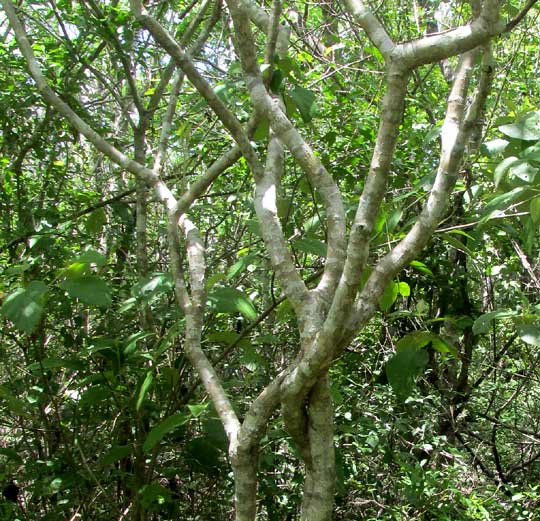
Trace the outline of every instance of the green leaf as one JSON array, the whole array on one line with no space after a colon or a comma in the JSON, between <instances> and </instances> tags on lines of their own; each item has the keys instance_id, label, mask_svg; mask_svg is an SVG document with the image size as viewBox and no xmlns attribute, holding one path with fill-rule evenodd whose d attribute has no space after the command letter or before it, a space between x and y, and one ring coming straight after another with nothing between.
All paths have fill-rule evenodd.
<instances>
[{"instance_id":1,"label":"green leaf","mask_svg":"<svg viewBox=\"0 0 540 521\"><path fill-rule=\"evenodd\" d=\"M92 306L107 307L111 305L112 300L110 288L104 280L94 275L84 275L79 277L66 279L59 286L68 293L72 298L76 298L85 304Z\"/></svg>"},{"instance_id":2,"label":"green leaf","mask_svg":"<svg viewBox=\"0 0 540 521\"><path fill-rule=\"evenodd\" d=\"M415 260L410 263L410 266L419 271L432 277L434 276L432 271L423 263L419 261Z\"/></svg>"},{"instance_id":3,"label":"green leaf","mask_svg":"<svg viewBox=\"0 0 540 521\"><path fill-rule=\"evenodd\" d=\"M480 221L480 223L484 223L493 217L499 214L501 210L506 210L512 204L518 200L524 198L530 190L530 188L526 186L519 186L510 191L497 196L490 200L488 204L484 208L483 212L484 216Z\"/></svg>"},{"instance_id":4,"label":"green leaf","mask_svg":"<svg viewBox=\"0 0 540 521\"><path fill-rule=\"evenodd\" d=\"M146 301L152 301L158 294L167 293L173 288L172 278L169 273L157 273L143 279L133 286L131 292L132 296L141 298Z\"/></svg>"},{"instance_id":5,"label":"green leaf","mask_svg":"<svg viewBox=\"0 0 540 521\"><path fill-rule=\"evenodd\" d=\"M85 366L82 361L75 359L46 358L40 362L36 362L29 365L27 368L30 371L34 371L44 369L51 369L62 368L71 369L75 371L83 370Z\"/></svg>"},{"instance_id":6,"label":"green leaf","mask_svg":"<svg viewBox=\"0 0 540 521\"><path fill-rule=\"evenodd\" d=\"M519 336L525 343L530 344L536 346L540 346L540 327L536 325L530 324L522 324L517 327L517 331Z\"/></svg>"},{"instance_id":7,"label":"green leaf","mask_svg":"<svg viewBox=\"0 0 540 521\"><path fill-rule=\"evenodd\" d=\"M302 87L297 86L289 93L296 106L301 115L302 119L305 123L309 123L313 117L315 106L315 102L316 98L315 93L311 91Z\"/></svg>"},{"instance_id":8,"label":"green leaf","mask_svg":"<svg viewBox=\"0 0 540 521\"><path fill-rule=\"evenodd\" d=\"M398 291L401 296L406 297L410 296L411 291L410 288L409 284L405 282L399 282L398 285Z\"/></svg>"},{"instance_id":9,"label":"green leaf","mask_svg":"<svg viewBox=\"0 0 540 521\"><path fill-rule=\"evenodd\" d=\"M525 149L520 155L521 158L525 160L535 161L536 162L540 162L540 144L535 144Z\"/></svg>"},{"instance_id":10,"label":"green leaf","mask_svg":"<svg viewBox=\"0 0 540 521\"><path fill-rule=\"evenodd\" d=\"M105 266L107 263L107 257L104 255L94 250L88 250L83 253L77 258L77 262L85 263L90 265L95 264L99 268Z\"/></svg>"},{"instance_id":11,"label":"green leaf","mask_svg":"<svg viewBox=\"0 0 540 521\"><path fill-rule=\"evenodd\" d=\"M188 404L188 408L192 416L196 418L200 416L203 412L207 410L209 404L206 402L207 403L200 404L196 404L194 405Z\"/></svg>"},{"instance_id":12,"label":"green leaf","mask_svg":"<svg viewBox=\"0 0 540 521\"><path fill-rule=\"evenodd\" d=\"M301 238L293 241L293 247L298 250L302 252L315 255L321 257L326 257L327 251L327 246L324 242L317 239L311 238Z\"/></svg>"},{"instance_id":13,"label":"green leaf","mask_svg":"<svg viewBox=\"0 0 540 521\"><path fill-rule=\"evenodd\" d=\"M416 331L403 336L396 344L396 352L400 352L400 351L414 348L417 349L422 348L429 344L432 340L435 335L429 332L425 331Z\"/></svg>"},{"instance_id":14,"label":"green leaf","mask_svg":"<svg viewBox=\"0 0 540 521\"><path fill-rule=\"evenodd\" d=\"M256 309L248 296L241 291L233 288L223 288L222 287L212 289L208 295L208 305L213 312L218 313L235 314L240 313L249 320L253 321L257 318L258 314Z\"/></svg>"},{"instance_id":15,"label":"green leaf","mask_svg":"<svg viewBox=\"0 0 540 521\"><path fill-rule=\"evenodd\" d=\"M503 139L498 138L493 140L483 143L481 147L483 153L491 157L495 156L504 152L509 143L508 141Z\"/></svg>"},{"instance_id":16,"label":"green leaf","mask_svg":"<svg viewBox=\"0 0 540 521\"><path fill-rule=\"evenodd\" d=\"M111 465L118 461L119 461L128 457L132 454L133 448L129 445L115 445L99 460L98 465L101 467L106 467Z\"/></svg>"},{"instance_id":17,"label":"green leaf","mask_svg":"<svg viewBox=\"0 0 540 521\"><path fill-rule=\"evenodd\" d=\"M531 218L534 224L536 225L540 223L540 196L538 196L531 200L530 205L530 210Z\"/></svg>"},{"instance_id":18,"label":"green leaf","mask_svg":"<svg viewBox=\"0 0 540 521\"><path fill-rule=\"evenodd\" d=\"M247 269L249 265L253 264L257 257L254 255L244 255L228 270L226 278L228 280L230 280L240 273Z\"/></svg>"},{"instance_id":19,"label":"green leaf","mask_svg":"<svg viewBox=\"0 0 540 521\"><path fill-rule=\"evenodd\" d=\"M98 235L102 230L107 221L106 214L104 208L98 208L89 214L86 220L85 225L86 230L89 234L94 235Z\"/></svg>"},{"instance_id":20,"label":"green leaf","mask_svg":"<svg viewBox=\"0 0 540 521\"><path fill-rule=\"evenodd\" d=\"M23 464L23 460L19 454L14 449L10 448L0 447L0 455L6 456L5 457L9 460L11 460L19 464Z\"/></svg>"},{"instance_id":21,"label":"green leaf","mask_svg":"<svg viewBox=\"0 0 540 521\"><path fill-rule=\"evenodd\" d=\"M518 314L514 311L500 310L496 310L491 312L483 314L474 321L472 329L474 335L486 333L488 332L490 327L493 320L507 318L515 316Z\"/></svg>"},{"instance_id":22,"label":"green leaf","mask_svg":"<svg viewBox=\"0 0 540 521\"><path fill-rule=\"evenodd\" d=\"M509 175L514 179L516 178L526 183L533 183L535 180L538 172L538 168L536 168L529 163L525 161L521 161L520 163L513 166L510 169Z\"/></svg>"},{"instance_id":23,"label":"green leaf","mask_svg":"<svg viewBox=\"0 0 540 521\"><path fill-rule=\"evenodd\" d=\"M429 356L426 350L410 345L405 346L407 347L402 347L399 351L389 359L386 365L386 373L390 384L396 395L400 401L405 401L407 397L411 394L415 384L416 379L426 367L429 360Z\"/></svg>"},{"instance_id":24,"label":"green leaf","mask_svg":"<svg viewBox=\"0 0 540 521\"><path fill-rule=\"evenodd\" d=\"M150 483L142 486L139 492L141 499L141 503L145 509L151 511L157 508L163 508L163 505L167 503L171 500L171 491L168 489L156 483Z\"/></svg>"},{"instance_id":25,"label":"green leaf","mask_svg":"<svg viewBox=\"0 0 540 521\"><path fill-rule=\"evenodd\" d=\"M34 280L28 284L27 288L19 288L7 297L0 311L1 314L12 322L18 330L28 333L33 332L39 323L43 314L45 297L48 290L46 285L43 281Z\"/></svg>"},{"instance_id":26,"label":"green leaf","mask_svg":"<svg viewBox=\"0 0 540 521\"><path fill-rule=\"evenodd\" d=\"M177 414L170 416L151 429L143 445L143 449L145 453L149 452L164 436L178 428L180 426L184 424L189 420L188 416L182 413L177 413Z\"/></svg>"},{"instance_id":27,"label":"green leaf","mask_svg":"<svg viewBox=\"0 0 540 521\"><path fill-rule=\"evenodd\" d=\"M268 119L264 118L260 121L260 122L255 131L253 135L253 140L255 141L259 141L263 140L267 138L269 134L269 123Z\"/></svg>"},{"instance_id":28,"label":"green leaf","mask_svg":"<svg viewBox=\"0 0 540 521\"><path fill-rule=\"evenodd\" d=\"M148 371L144 380L140 388L136 404L136 411L139 411L147 393L152 385L154 376L153 371Z\"/></svg>"},{"instance_id":29,"label":"green leaf","mask_svg":"<svg viewBox=\"0 0 540 521\"><path fill-rule=\"evenodd\" d=\"M391 281L386 287L379 301L379 305L382 311L386 311L390 309L390 307L394 304L397 299L399 292L399 284L393 281Z\"/></svg>"},{"instance_id":30,"label":"green leaf","mask_svg":"<svg viewBox=\"0 0 540 521\"><path fill-rule=\"evenodd\" d=\"M514 156L506 157L502 162L498 164L494 171L494 183L497 188L501 181L501 180L511 167L521 163L521 160Z\"/></svg>"},{"instance_id":31,"label":"green leaf","mask_svg":"<svg viewBox=\"0 0 540 521\"><path fill-rule=\"evenodd\" d=\"M431 344L434 350L444 354L449 353L457 358L459 355L455 347L449 344L438 335L427 331L415 331L402 337L396 344L396 352L409 349L421 349Z\"/></svg>"},{"instance_id":32,"label":"green leaf","mask_svg":"<svg viewBox=\"0 0 540 521\"><path fill-rule=\"evenodd\" d=\"M21 399L16 397L4 386L0 385L0 399L4 402L6 406L10 411L16 415L21 416L28 416L26 408L26 403Z\"/></svg>"},{"instance_id":33,"label":"green leaf","mask_svg":"<svg viewBox=\"0 0 540 521\"><path fill-rule=\"evenodd\" d=\"M540 111L535 112L531 112L518 118L515 123L501 126L498 128L502 133L512 138L526 141L531 140L540 140Z\"/></svg>"}]
</instances>

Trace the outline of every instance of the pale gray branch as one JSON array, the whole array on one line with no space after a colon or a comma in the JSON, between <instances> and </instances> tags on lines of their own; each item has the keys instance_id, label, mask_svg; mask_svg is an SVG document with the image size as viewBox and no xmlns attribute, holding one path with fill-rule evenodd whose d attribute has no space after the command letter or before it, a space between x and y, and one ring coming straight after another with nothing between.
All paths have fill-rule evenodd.
<instances>
[{"instance_id":1,"label":"pale gray branch","mask_svg":"<svg viewBox=\"0 0 540 521\"><path fill-rule=\"evenodd\" d=\"M396 46L381 23L363 1L359 0L343 0L347 10L364 30L369 38L387 60Z\"/></svg>"}]
</instances>

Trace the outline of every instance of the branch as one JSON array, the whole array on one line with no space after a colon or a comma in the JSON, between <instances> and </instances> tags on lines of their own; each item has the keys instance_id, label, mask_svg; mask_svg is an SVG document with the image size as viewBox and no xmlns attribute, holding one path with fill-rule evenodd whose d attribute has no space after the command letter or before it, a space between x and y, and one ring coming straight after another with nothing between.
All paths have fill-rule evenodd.
<instances>
[{"instance_id":1,"label":"branch","mask_svg":"<svg viewBox=\"0 0 540 521\"><path fill-rule=\"evenodd\" d=\"M412 69L424 64L437 62L452 56L463 54L486 43L491 38L505 31L505 24L499 19L500 4L498 0L485 1L480 16L467 25L456 28L442 33L427 35L425 37L398 45L393 53L395 60L401 60Z\"/></svg>"},{"instance_id":2,"label":"branch","mask_svg":"<svg viewBox=\"0 0 540 521\"><path fill-rule=\"evenodd\" d=\"M140 0L130 0L131 8L137 20L151 33L154 38L169 54L183 71L190 81L207 102L225 127L227 128L238 145L255 176L262 175L262 167L246 133L235 115L231 112L214 91L208 82L197 69L189 56L162 25L145 11Z\"/></svg>"},{"instance_id":3,"label":"branch","mask_svg":"<svg viewBox=\"0 0 540 521\"><path fill-rule=\"evenodd\" d=\"M525 17L528 13L531 8L537 3L537 0L529 0L525 7L522 10L516 17L506 24L504 32L509 32L515 28Z\"/></svg>"},{"instance_id":4,"label":"branch","mask_svg":"<svg viewBox=\"0 0 540 521\"><path fill-rule=\"evenodd\" d=\"M441 133L442 139L441 157L435 181L427 201L417 221L402 241L379 262L371 274L357 301L351 322L347 326L351 334L374 313L379 298L387 284L398 271L411 262L432 236L447 206L449 198L456 181L468 138L485 99L493 71L490 52L487 48L483 57L481 77L475 98L466 114L465 109L467 98L467 93L477 51L471 51L462 56L456 74L456 78L449 97L447 112Z\"/></svg>"},{"instance_id":5,"label":"branch","mask_svg":"<svg viewBox=\"0 0 540 521\"><path fill-rule=\"evenodd\" d=\"M250 4L246 2L240 3L236 0L228 0L236 35L237 50L240 56L245 79L254 109L269 121L270 126L276 137L286 145L290 152L322 196L327 215L328 239L328 249L324 275L314 293L326 307L331 300L337 281L341 274L345 256L345 213L340 192L336 184L319 159L291 122L280 106L280 100L270 96L266 89L259 69L255 43L249 22Z\"/></svg>"},{"instance_id":6,"label":"branch","mask_svg":"<svg viewBox=\"0 0 540 521\"><path fill-rule=\"evenodd\" d=\"M284 164L283 146L278 138L272 132L267 151L267 161L263 178L256 180L255 199L254 203L257 216L260 222L263 238L273 267L297 315L303 323L306 318L306 307L310 300L307 288L299 275L292 257L285 240L278 216L276 202L277 192L283 172Z\"/></svg>"},{"instance_id":7,"label":"branch","mask_svg":"<svg viewBox=\"0 0 540 521\"><path fill-rule=\"evenodd\" d=\"M368 37L381 53L385 59L389 59L396 46L388 34L383 26L369 8L365 6L364 2L360 0L344 0L346 9L364 30Z\"/></svg>"},{"instance_id":8,"label":"branch","mask_svg":"<svg viewBox=\"0 0 540 521\"><path fill-rule=\"evenodd\" d=\"M34 55L32 48L25 31L16 13L11 0L2 0L2 4L7 15L9 22L15 33L20 50L27 62L30 72L36 83L38 90L47 102L58 112L63 115L74 128L88 139L94 146L115 163L127 170L146 182L149 186L154 188L160 201L164 202L171 209L176 203L174 196L160 178L151 170L126 156L108 142L79 117L66 103L61 100L48 84Z\"/></svg>"}]
</instances>

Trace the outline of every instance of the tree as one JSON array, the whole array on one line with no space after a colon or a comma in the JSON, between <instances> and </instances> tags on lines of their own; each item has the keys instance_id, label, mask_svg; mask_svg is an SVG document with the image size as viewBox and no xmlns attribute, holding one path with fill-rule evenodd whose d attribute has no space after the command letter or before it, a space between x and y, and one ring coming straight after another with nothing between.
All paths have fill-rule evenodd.
<instances>
[{"instance_id":1,"label":"tree","mask_svg":"<svg viewBox=\"0 0 540 521\"><path fill-rule=\"evenodd\" d=\"M269 7L246 1L204 2L193 15L194 6L185 4L183 12L164 1L152 6L131 0L129 10L120 1L102 6L91 0L76 8L69 1L16 8L10 0L1 0L17 45L48 108L34 132L38 139L49 124L50 108L63 117L75 131L74 141L85 139L102 155L94 157L97 171L105 158L136 177L136 212L123 222L136 230L137 278L143 287L149 278L148 237L148 186L163 208L165 225L152 232L166 246L179 315L159 325L182 337L183 352L201 380L227 435L229 459L234 475L236 521L255 520L257 513L257 484L261 442L277 409L305 470L300 520L331 520L334 504L335 470L332 398L328 370L380 309L390 309L398 296L411 290L398 274L417 260L444 217L457 182L480 143L484 113L493 78L492 39L516 27L535 3L530 2L505 23L498 0L473 1L450 13L450 21L467 20L453 29L421 36L433 28L416 13L417 30L392 22L410 17L410 8L391 4L376 15L368 3L350 0L337 7L326 3L289 5L287 13L279 0ZM275 296L266 314L259 315L247 294L228 282L250 265L249 255L259 255L259 246L230 267L227 277L219 278L219 257L214 255L218 233L207 239L219 211L224 220L228 209L201 204L209 187L218 183L234 167L237 178L250 174L255 191L251 200L258 226L252 235L261 236L273 275L250 286L276 284L292 309L297 325L292 354L284 349L264 376L253 382L253 399L239 408L226 380L218 373L219 363L276 308ZM9 296L2 310L19 329L33 335L41 332L46 310L44 299L52 287L90 306L111 307L111 292L94 270L107 263L101 252L91 250L61 272L60 283L27 278L28 284ZM135 496L134 519L143 519L146 506L137 493L153 473L146 456L159 457L159 439L186 420L175 401L152 429L147 424L153 415L143 405L157 375L152 361L137 386L135 447L132 451L134 482L124 488ZM347 96L361 96L352 71L344 83L337 74L340 68L365 59L376 72L375 59L384 64L384 80L371 101L380 106L379 122L351 126L363 137L350 146L344 142L355 136L335 124L345 116L333 104L355 105ZM429 364L428 344L443 353L453 350L438 333L424 331L399 343L385 370L397 394L405 400L417 375ZM436 127L439 111L444 112L438 156L432 151L424 168L398 152L413 123ZM394 242L374 241L381 228L394 229L404 215L393 211L389 195L393 189L411 190L412 181L406 179L415 168L431 176L421 197L411 207ZM332 101L318 100L300 60L310 60L307 48L327 69L313 81L336 81L326 92ZM446 103L433 111L421 100L423 114L407 114L407 98L427 97L430 86L439 98L454 65ZM220 125L219 148L227 141L224 132L235 142L193 179L188 178L191 169L201 171L214 132L207 120ZM241 316L250 326L232 336L211 336L221 313ZM159 311L143 300L137 314L142 335L131 342L145 341L144 334L158 331ZM88 227L99 231L107 220L100 205L91 207ZM224 343L226 352L211 359L204 348L205 340ZM50 385L46 371L55 365L43 353L36 358L46 386ZM293 59L289 53L291 30L290 21L302 48ZM310 7L323 28L318 33L305 24ZM282 194L303 182L311 200L299 191L287 201ZM297 200L313 207L313 233ZM79 69L72 79L58 68L63 59ZM183 107L185 120L177 118L179 101L195 104L196 112ZM182 170L180 184L164 179L173 170ZM446 75L426 80L439 63ZM470 355L460 360L463 386ZM198 138L203 146L196 158L193 145ZM191 130L190 144L182 149L182 139ZM356 157L341 177L347 156ZM11 36L7 36L14 59L18 59ZM17 220L21 234L25 218L22 211ZM99 105L105 97L105 126ZM111 99L121 111L116 122ZM116 176L114 183L123 188L122 174ZM327 116L314 124L318 110ZM234 193L234 182L223 186ZM59 45L62 56L52 55ZM45 19L48 29L38 29Z\"/></svg>"}]
</instances>

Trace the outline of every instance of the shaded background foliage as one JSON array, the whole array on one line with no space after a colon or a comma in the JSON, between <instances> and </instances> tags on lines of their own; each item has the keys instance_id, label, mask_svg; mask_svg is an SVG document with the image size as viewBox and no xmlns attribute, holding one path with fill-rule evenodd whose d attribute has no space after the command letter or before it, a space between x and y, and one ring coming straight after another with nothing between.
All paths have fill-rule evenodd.
<instances>
[{"instance_id":1,"label":"shaded background foliage","mask_svg":"<svg viewBox=\"0 0 540 521\"><path fill-rule=\"evenodd\" d=\"M0 476L5 488L0 510L4 519L121 519L132 507L139 519L229 519L232 490L225 434L182 353L183 318L173 302L164 241L165 215L149 200L147 226L147 267L141 269L136 248L137 186L131 178L106 161L44 104L29 77L6 24L2 19L0 55L0 216L2 326L0 394L1 419ZM498 71L478 154L468 159L453 197L452 209L427 250L386 289L376 318L332 368L338 471L336 519L538 519L540 466L539 361L539 311L540 139L538 10L533 10L526 23L497 43ZM248 168L239 160L193 207L193 218L203 232L209 258L209 310L203 345L219 368L238 410L294 355L298 339L291 312L270 269L255 217ZM345 194L351 213L359 198L359 179L367 170L376 129L382 62L359 31L344 32L338 23L343 14L332 4L299 3L286 13L295 38L289 58L277 62L274 88L283 90L288 108ZM33 47L58 95L126 153L135 154L134 143L141 113L127 79L133 74L140 102L149 103L166 66L147 34L135 27L124 1L25 3ZM448 86L443 67L425 66L409 86L408 104L386 199L379 217L371 247L381 254L404 234L427 192L436 169L438 137ZM212 115L187 82L181 89L164 175L180 191L231 144ZM283 179L278 202L279 215L304 279L316 280L326 248L323 210L317 192L291 163ZM294 519L298 508L301 479L290 440L277 419L264 440L261 467L261 520ZM241 119L248 119L248 107L226 17L221 17L197 58L198 66ZM403 40L431 31L437 2L386 2L384 25ZM155 13L181 33L197 13L194 3L155 2ZM146 131L147 147L156 147L165 106L153 107ZM261 144L269 133L263 122L252 138ZM12 479L18 488L17 502L9 499ZM508 1L505 14L510 18L517 9ZM464 9L453 22L465 21L470 14Z\"/></svg>"}]
</instances>

